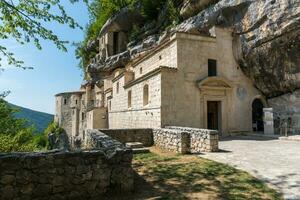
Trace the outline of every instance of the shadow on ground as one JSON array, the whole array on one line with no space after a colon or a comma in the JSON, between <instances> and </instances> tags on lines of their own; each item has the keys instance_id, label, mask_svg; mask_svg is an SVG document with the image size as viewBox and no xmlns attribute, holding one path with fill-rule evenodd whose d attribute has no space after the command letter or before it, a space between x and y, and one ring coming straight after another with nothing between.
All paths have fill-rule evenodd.
<instances>
[{"instance_id":1,"label":"shadow on ground","mask_svg":"<svg viewBox=\"0 0 300 200\"><path fill-rule=\"evenodd\" d=\"M246 173L229 166L204 159L199 158L191 155L185 156L180 156L176 155L171 157L149 153L135 156L133 166L136 173L135 176L135 192L131 195L115 198L118 199L195 199L216 199L220 200L225 199L281 199L281 195L274 190L267 187L267 185Z\"/></svg>"}]
</instances>

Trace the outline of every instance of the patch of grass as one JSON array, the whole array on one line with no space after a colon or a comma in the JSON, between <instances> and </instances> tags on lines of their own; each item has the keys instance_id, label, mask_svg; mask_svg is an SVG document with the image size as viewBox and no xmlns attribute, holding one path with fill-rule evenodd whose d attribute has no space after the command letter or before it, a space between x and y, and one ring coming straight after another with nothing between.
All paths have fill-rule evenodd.
<instances>
[{"instance_id":1,"label":"patch of grass","mask_svg":"<svg viewBox=\"0 0 300 200\"><path fill-rule=\"evenodd\" d=\"M273 200L282 199L282 195L273 189L269 188L266 184L247 173L236 169L227 165L189 155L181 155L167 156L150 153L143 154L138 154L134 156L133 167L140 177L145 182L143 187L137 182L137 190L138 198L143 198L160 197L157 199L228 199L232 200L245 199L268 199ZM144 196L140 196L144 193Z\"/></svg>"}]
</instances>

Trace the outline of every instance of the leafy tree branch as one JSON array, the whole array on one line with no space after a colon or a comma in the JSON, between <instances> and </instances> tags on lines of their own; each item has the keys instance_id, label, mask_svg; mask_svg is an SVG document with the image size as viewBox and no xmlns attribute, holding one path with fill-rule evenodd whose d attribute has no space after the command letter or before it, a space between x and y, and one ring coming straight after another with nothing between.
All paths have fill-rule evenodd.
<instances>
[{"instance_id":1,"label":"leafy tree branch","mask_svg":"<svg viewBox=\"0 0 300 200\"><path fill-rule=\"evenodd\" d=\"M0 54L7 59L7 64L26 69L23 62L15 58L14 54L7 49L1 42L8 39L13 39L20 44L23 44L33 42L38 49L43 49L39 40L48 40L53 42L57 48L63 51L67 51L66 45L68 41L61 40L54 32L46 27L47 23L52 22L68 25L71 28L82 28L73 18L68 15L59 0L0 0L0 49ZM78 0L70 0L71 3L78 2Z\"/></svg>"}]
</instances>

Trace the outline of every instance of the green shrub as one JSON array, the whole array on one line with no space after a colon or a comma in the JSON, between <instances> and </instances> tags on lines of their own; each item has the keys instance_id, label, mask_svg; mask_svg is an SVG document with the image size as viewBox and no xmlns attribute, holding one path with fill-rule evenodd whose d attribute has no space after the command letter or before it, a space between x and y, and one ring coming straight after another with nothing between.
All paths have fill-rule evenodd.
<instances>
[{"instance_id":1,"label":"green shrub","mask_svg":"<svg viewBox=\"0 0 300 200\"><path fill-rule=\"evenodd\" d=\"M17 142L17 139L12 136L0 134L0 152L25 152L34 151L38 150L38 149L35 144L30 141L28 141L22 144Z\"/></svg>"},{"instance_id":2,"label":"green shrub","mask_svg":"<svg viewBox=\"0 0 300 200\"><path fill-rule=\"evenodd\" d=\"M48 127L45 129L44 134L48 136L50 133L53 133L58 136L64 132L64 129L60 127L59 127L58 123L54 122L53 122L51 123L50 123Z\"/></svg>"}]
</instances>

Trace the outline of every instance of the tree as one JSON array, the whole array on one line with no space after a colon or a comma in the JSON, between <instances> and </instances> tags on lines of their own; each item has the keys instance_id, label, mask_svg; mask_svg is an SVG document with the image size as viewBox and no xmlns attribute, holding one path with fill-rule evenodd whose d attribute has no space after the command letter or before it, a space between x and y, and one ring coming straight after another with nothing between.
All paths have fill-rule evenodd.
<instances>
[{"instance_id":1,"label":"tree","mask_svg":"<svg viewBox=\"0 0 300 200\"><path fill-rule=\"evenodd\" d=\"M0 152L23 151L28 151L41 150L46 148L48 144L47 134L34 134L34 127L28 125L27 121L23 119L16 119L15 114L18 110L14 108L10 105L2 98L0 98Z\"/></svg>"},{"instance_id":2,"label":"tree","mask_svg":"<svg viewBox=\"0 0 300 200\"><path fill-rule=\"evenodd\" d=\"M26 43L33 42L38 49L42 49L40 42L41 39L53 41L52 42L56 45L58 49L65 51L67 50L65 46L67 42L62 40L50 29L46 28L45 23L50 22L55 22L67 25L71 28L76 28L81 27L76 23L74 19L67 15L66 11L62 5L59 0L0 0L0 40L10 39L12 38L20 44L24 44ZM1 55L7 59L8 64L25 69L29 68L24 65L23 61L16 59L13 53L8 50L10 49L0 44L0 55ZM70 0L71 4L80 0ZM83 0L86 2L88 0ZM1 69L1 62L0 67Z\"/></svg>"}]
</instances>

